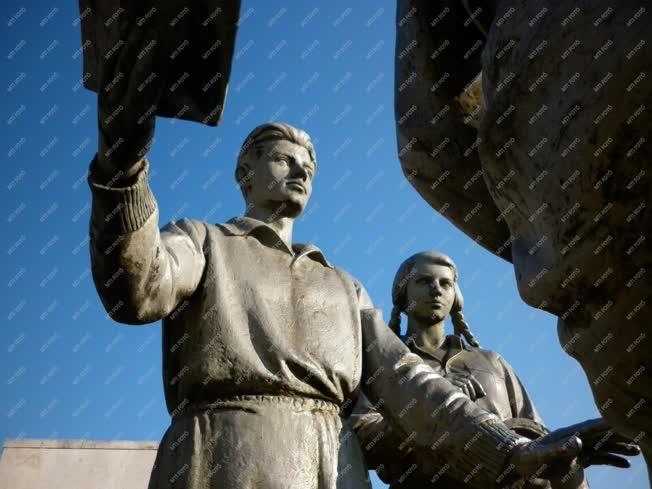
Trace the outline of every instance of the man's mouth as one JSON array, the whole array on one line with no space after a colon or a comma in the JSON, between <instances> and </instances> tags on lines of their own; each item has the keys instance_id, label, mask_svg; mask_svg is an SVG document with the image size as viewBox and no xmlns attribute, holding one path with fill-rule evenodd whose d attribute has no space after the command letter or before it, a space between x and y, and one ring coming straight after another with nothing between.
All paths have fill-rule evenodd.
<instances>
[{"instance_id":1,"label":"man's mouth","mask_svg":"<svg viewBox=\"0 0 652 489\"><path fill-rule=\"evenodd\" d=\"M298 182L294 181L290 182L286 182L286 186L289 188L300 191L300 192L305 193L306 189L304 185Z\"/></svg>"}]
</instances>

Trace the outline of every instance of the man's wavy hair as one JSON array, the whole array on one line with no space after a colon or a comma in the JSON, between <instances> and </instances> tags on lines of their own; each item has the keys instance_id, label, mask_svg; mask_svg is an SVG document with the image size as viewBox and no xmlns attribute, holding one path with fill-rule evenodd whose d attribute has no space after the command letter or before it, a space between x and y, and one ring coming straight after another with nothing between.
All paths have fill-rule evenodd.
<instances>
[{"instance_id":1,"label":"man's wavy hair","mask_svg":"<svg viewBox=\"0 0 652 489\"><path fill-rule=\"evenodd\" d=\"M263 156L263 144L270 141L285 140L304 147L308 152L312 161L316 167L316 159L315 150L310 136L304 131L284 123L267 123L260 125L250 132L243 143L239 153L235 170L235 178L245 198L249 189L249 183L253 170L247 163L253 151L257 160Z\"/></svg>"}]
</instances>

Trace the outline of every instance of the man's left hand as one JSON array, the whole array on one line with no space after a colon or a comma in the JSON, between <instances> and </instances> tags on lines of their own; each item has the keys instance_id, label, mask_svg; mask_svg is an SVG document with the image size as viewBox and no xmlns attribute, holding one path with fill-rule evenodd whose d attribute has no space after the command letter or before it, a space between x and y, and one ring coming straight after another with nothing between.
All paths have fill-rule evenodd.
<instances>
[{"instance_id":1,"label":"man's left hand","mask_svg":"<svg viewBox=\"0 0 652 489\"><path fill-rule=\"evenodd\" d=\"M585 467L593 465L608 465L621 468L630 468L630 462L623 456L635 456L640 454L640 448L625 437L612 431L604 419L598 418L557 430L531 442L522 444L515 449L509 463L514 466L516 475L528 479L532 484L537 479L559 478L560 474L566 473L571 474L580 466Z\"/></svg>"}]
</instances>

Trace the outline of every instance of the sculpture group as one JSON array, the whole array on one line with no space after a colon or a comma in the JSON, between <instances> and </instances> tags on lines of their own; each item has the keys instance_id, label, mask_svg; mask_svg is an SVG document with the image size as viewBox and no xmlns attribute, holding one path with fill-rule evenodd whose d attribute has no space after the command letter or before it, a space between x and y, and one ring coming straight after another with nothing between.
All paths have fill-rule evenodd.
<instances>
[{"instance_id":1,"label":"sculpture group","mask_svg":"<svg viewBox=\"0 0 652 489\"><path fill-rule=\"evenodd\" d=\"M504 358L480 347L464 317L457 267L449 257L431 250L409 258L398 269L392 292L394 309L387 325L359 281L333 264L315 245L292 242L293 225L309 200L317 166L316 151L308 134L287 124L262 124L246 136L234 167L246 207L244 214L219 225L185 219L160 227L157 202L149 187L147 151L153 138L156 114L216 124L221 116L240 2L203 0L178 17L179 2L141 2L120 13L110 1L81 1L82 8L89 8L84 33L94 47L86 51L85 66L90 72L88 87L98 92L99 148L88 173L93 199L90 240L93 277L102 303L115 320L133 325L162 320L165 395L172 422L161 442L149 488L229 488L242 487L369 488L368 466L394 487L522 487L585 488L583 468L595 463L627 467L626 456L650 446L643 429L649 428L649 405L625 419L621 412L634 395L646 396L649 376L625 392L621 375L637 362L645 367L644 345L614 367L617 375L594 389L598 403L604 392L614 398L614 409L603 409L606 417L550 432L543 424L523 385ZM596 273L591 261L612 259L620 273L643 264L650 254L637 253L625 264L619 252L631 233L613 236L603 255L580 252L591 244L579 244L566 254L554 252L573 233L599 222L587 219L613 183L632 170L614 164L600 194L583 195L584 187L572 188L583 207L570 218L575 231L558 224L559 202L545 201L568 169L557 164L545 142L531 154L503 141L532 139L522 119L534 102L523 100L524 108L508 113L525 82L525 74L500 87L518 54L492 55L535 7L515 9L503 19L496 5L398 0L397 51L410 39L418 39L417 47L397 59L397 124L401 161L408 179L435 209L442 200L454 202L447 216L482 245L515 264L519 289L525 300L559 315L562 339L581 329L569 349L591 375L624 341L643 328L644 306L626 326L613 326L641 289L645 293L645 275L622 301L614 295L602 321L594 310L613 286L586 288L587 275L561 288L562 275L570 263ZM193 82L177 84L165 61L178 40L191 31L195 45L184 51ZM460 52L469 39L446 46L446 36L459 37L459 25L471 25L484 44L485 60L479 58L482 49ZM611 326L627 330L598 356L586 356L592 340ZM576 151L579 179L604 177L596 168L608 159L584 161ZM209 49L202 65L191 63L212 38L224 48L214 60ZM543 25L558 14L558 7L541 3ZM476 208L482 220L467 219L463 209ZM455 329L447 337L443 322L450 315ZM400 337L401 314L407 316L407 334ZM646 149L640 146L632 161L643 162ZM620 212L602 215L606 223L623 216ZM610 205L625 207L624 197ZM560 135L555 149L570 136ZM644 209L638 217L643 221L650 215ZM405 106L416 107L406 118ZM116 46L116 36L127 38Z\"/></svg>"}]
</instances>

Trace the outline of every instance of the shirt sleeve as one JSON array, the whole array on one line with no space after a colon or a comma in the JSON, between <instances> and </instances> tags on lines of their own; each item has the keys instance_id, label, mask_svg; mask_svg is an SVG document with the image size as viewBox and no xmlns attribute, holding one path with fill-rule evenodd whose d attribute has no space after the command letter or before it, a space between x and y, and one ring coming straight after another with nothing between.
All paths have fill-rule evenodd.
<instances>
[{"instance_id":1,"label":"shirt sleeve","mask_svg":"<svg viewBox=\"0 0 652 489\"><path fill-rule=\"evenodd\" d=\"M144 324L164 318L172 312L182 300L194 292L202 277L205 264L203 247L206 231L203 224L188 220L171 222L160 231L158 207L150 188L147 179L149 165L146 159L141 160L139 170L127 186L110 186L97 184L94 178L94 159L88 176L92 197L92 205L90 229L90 242L91 264L96 289L108 314L117 321L129 324Z\"/></svg>"},{"instance_id":2,"label":"shirt sleeve","mask_svg":"<svg viewBox=\"0 0 652 489\"><path fill-rule=\"evenodd\" d=\"M360 443L368 468L375 471L380 479L389 484L397 480L408 469L412 462L408 457L411 451L410 441L412 436L401 433L397 426L392 426L368 399L365 395L361 392L350 416L349 421Z\"/></svg>"},{"instance_id":3,"label":"shirt sleeve","mask_svg":"<svg viewBox=\"0 0 652 489\"><path fill-rule=\"evenodd\" d=\"M362 388L370 401L380 406L380 410L391 423L398 425L405 433L414 433L412 441L415 450L426 456L429 452L438 451L438 456L446 460L450 477L462 481L470 487L487 488L502 486L510 476L511 470L508 466L508 460L516 445L528 441L508 429L495 415L485 412L408 349L384 322L380 310L374 308L361 310L361 319L363 339L363 367Z\"/></svg>"},{"instance_id":4,"label":"shirt sleeve","mask_svg":"<svg viewBox=\"0 0 652 489\"><path fill-rule=\"evenodd\" d=\"M500 356L497 357L504 373L506 386L510 402L512 417L517 418L524 418L532 420L544 426L543 420L536 409L524 386L510 365Z\"/></svg>"},{"instance_id":5,"label":"shirt sleeve","mask_svg":"<svg viewBox=\"0 0 652 489\"><path fill-rule=\"evenodd\" d=\"M356 291L358 297L359 309L362 310L372 308L374 307L371 299L364 286L355 278L351 277L353 281Z\"/></svg>"}]
</instances>

